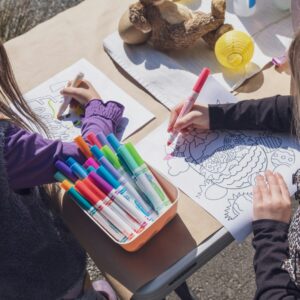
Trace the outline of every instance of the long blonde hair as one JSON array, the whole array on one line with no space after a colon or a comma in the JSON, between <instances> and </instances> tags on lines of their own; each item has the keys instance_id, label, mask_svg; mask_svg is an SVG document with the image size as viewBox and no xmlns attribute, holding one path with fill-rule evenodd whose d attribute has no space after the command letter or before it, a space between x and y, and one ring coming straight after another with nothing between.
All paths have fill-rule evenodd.
<instances>
[{"instance_id":1,"label":"long blonde hair","mask_svg":"<svg viewBox=\"0 0 300 300\"><path fill-rule=\"evenodd\" d=\"M290 46L289 51L289 62L291 71L292 79L292 94L294 98L293 101L293 130L295 130L295 132L298 138L300 138L300 31L298 31L298 32L295 36L295 37Z\"/></svg>"},{"instance_id":2,"label":"long blonde hair","mask_svg":"<svg viewBox=\"0 0 300 300\"><path fill-rule=\"evenodd\" d=\"M0 40L0 113L9 118L11 122L22 128L33 131L31 126L25 120L29 121L29 122L34 124L40 132L44 132L48 136L48 130L45 124L41 120L31 109L23 97L21 92L17 84L4 46Z\"/></svg>"}]
</instances>

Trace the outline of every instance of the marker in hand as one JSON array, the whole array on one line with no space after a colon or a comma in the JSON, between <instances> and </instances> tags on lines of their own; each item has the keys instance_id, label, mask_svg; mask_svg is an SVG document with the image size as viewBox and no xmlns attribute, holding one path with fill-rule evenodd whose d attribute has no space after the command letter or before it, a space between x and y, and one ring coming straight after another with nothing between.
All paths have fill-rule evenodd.
<instances>
[{"instance_id":1,"label":"marker in hand","mask_svg":"<svg viewBox=\"0 0 300 300\"><path fill-rule=\"evenodd\" d=\"M193 92L191 96L186 100L177 118L178 119L189 113L197 99L199 95L201 90L205 83L210 73L210 71L208 68L204 68L201 72L196 83L193 88ZM169 146L173 143L179 133L178 131L175 131L170 134L167 144Z\"/></svg>"},{"instance_id":2,"label":"marker in hand","mask_svg":"<svg viewBox=\"0 0 300 300\"><path fill-rule=\"evenodd\" d=\"M71 97L67 96L65 96L62 104L59 109L58 113L57 114L57 119L62 119L62 116L65 111L68 107L71 101ZM71 86L74 87L78 87L78 86L83 79L84 77L84 75L81 71L80 74L79 72L73 81L72 80Z\"/></svg>"}]
</instances>

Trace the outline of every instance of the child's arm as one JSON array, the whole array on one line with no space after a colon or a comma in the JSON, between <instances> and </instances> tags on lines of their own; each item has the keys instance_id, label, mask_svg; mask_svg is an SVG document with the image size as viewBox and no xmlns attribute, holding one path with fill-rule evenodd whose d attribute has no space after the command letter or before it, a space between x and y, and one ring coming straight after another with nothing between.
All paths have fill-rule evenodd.
<instances>
[{"instance_id":1,"label":"child's arm","mask_svg":"<svg viewBox=\"0 0 300 300\"><path fill-rule=\"evenodd\" d=\"M205 129L221 129L244 130L270 130L280 132L291 132L292 124L292 96L277 96L259 100L248 100L235 103L212 105L207 106L199 104L195 104L193 110L175 123L178 113L182 106L182 102L172 110L169 125L169 132L174 128L178 131L183 131L187 128L195 127Z\"/></svg>"},{"instance_id":2,"label":"child's arm","mask_svg":"<svg viewBox=\"0 0 300 300\"><path fill-rule=\"evenodd\" d=\"M298 299L300 296L300 292L290 279L289 274L281 268L283 262L288 256L288 242L287 237L291 212L291 203L288 190L282 177L278 174L274 174L271 172L266 172L267 184L262 176L256 177L256 185L253 191L254 198L253 201L253 217L254 215L253 230L254 236L253 241L253 245L255 249L254 266L256 277L256 283L257 287L255 299L270 299L274 300L283 299Z\"/></svg>"},{"instance_id":3,"label":"child's arm","mask_svg":"<svg viewBox=\"0 0 300 300\"><path fill-rule=\"evenodd\" d=\"M54 141L43 138L40 134L27 132L27 131L11 125L6 134L5 151L4 155L6 160L9 182L12 188L16 190L54 182L53 176L56 171L54 165L55 161L59 159L64 160L71 155L82 164L85 158L79 151L74 143L68 143L57 140ZM93 92L87 94L83 94L81 88L72 88L70 95L78 100L79 97L82 101L86 99L86 106L85 117L83 121L82 132L83 138L89 132L99 133L101 130L105 135L115 131L115 128L122 116L124 108L121 104L114 102L110 102L104 103L102 100L96 99L101 97Z\"/></svg>"}]
</instances>

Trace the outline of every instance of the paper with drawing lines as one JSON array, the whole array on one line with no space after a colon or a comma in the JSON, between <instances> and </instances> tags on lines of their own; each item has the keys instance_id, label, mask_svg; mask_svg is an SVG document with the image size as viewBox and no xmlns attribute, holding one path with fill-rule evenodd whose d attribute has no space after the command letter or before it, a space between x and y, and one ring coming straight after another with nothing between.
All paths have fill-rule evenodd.
<instances>
[{"instance_id":1,"label":"paper with drawing lines","mask_svg":"<svg viewBox=\"0 0 300 300\"><path fill-rule=\"evenodd\" d=\"M125 106L124 116L117 129L119 137L126 138L154 118L154 115L146 109L114 83L104 74L92 65L86 59L82 59L38 86L24 95L31 108L38 114L47 125L49 129L52 138L67 141L72 141L75 136L80 135L80 129L73 125L74 115L70 120L60 121L56 119L56 114L64 98L60 94L60 90L65 86L68 80L72 80L79 72L83 72L86 79L90 81L101 96L104 101L113 100L119 102Z\"/></svg>"},{"instance_id":2,"label":"paper with drawing lines","mask_svg":"<svg viewBox=\"0 0 300 300\"><path fill-rule=\"evenodd\" d=\"M300 149L295 140L286 136L263 132L204 131L194 131L184 136L180 135L175 146L171 149L166 146L168 134L166 133L167 123L164 123L138 144L138 150L146 161L163 173L177 186L212 215L229 230L236 240L243 241L252 230L252 188L254 184L256 175L267 170L271 170L281 173L287 182L291 193L295 193L295 188L292 184L292 174L300 167Z\"/></svg>"}]
</instances>

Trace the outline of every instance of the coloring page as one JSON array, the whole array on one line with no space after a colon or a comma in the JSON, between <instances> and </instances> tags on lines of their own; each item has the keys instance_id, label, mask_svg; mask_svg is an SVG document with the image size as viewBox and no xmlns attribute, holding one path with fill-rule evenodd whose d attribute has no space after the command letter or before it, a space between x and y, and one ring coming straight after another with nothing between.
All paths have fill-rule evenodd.
<instances>
[{"instance_id":1,"label":"coloring page","mask_svg":"<svg viewBox=\"0 0 300 300\"><path fill-rule=\"evenodd\" d=\"M159 170L184 192L205 209L229 230L236 240L243 241L252 230L252 188L255 182L255 177L267 170L278 172L283 175L291 193L295 193L295 188L292 184L292 176L300 165L300 148L296 140L291 137L266 132L242 131L204 131L196 130L184 135L179 135L177 141L170 147L165 146L168 138L167 129L167 123L164 123L138 144L138 150L144 159L152 166Z\"/></svg>"},{"instance_id":2,"label":"coloring page","mask_svg":"<svg viewBox=\"0 0 300 300\"><path fill-rule=\"evenodd\" d=\"M60 139L64 141L72 141L74 137L81 134L80 130L81 124L79 115L74 113L69 115L66 113L67 117L61 121L57 120L56 116L63 99L60 93L61 89L66 86L67 82L74 79L76 75L80 72L84 73L84 78L91 82L102 98L104 102L111 100L116 101L124 105L125 108L122 120L117 128L117 134L120 139L124 139L153 119L154 115L146 109L114 83L104 74L83 58L69 67L38 86L24 95L25 99L36 114L38 114L48 127L52 138L55 139Z\"/></svg>"}]
</instances>

